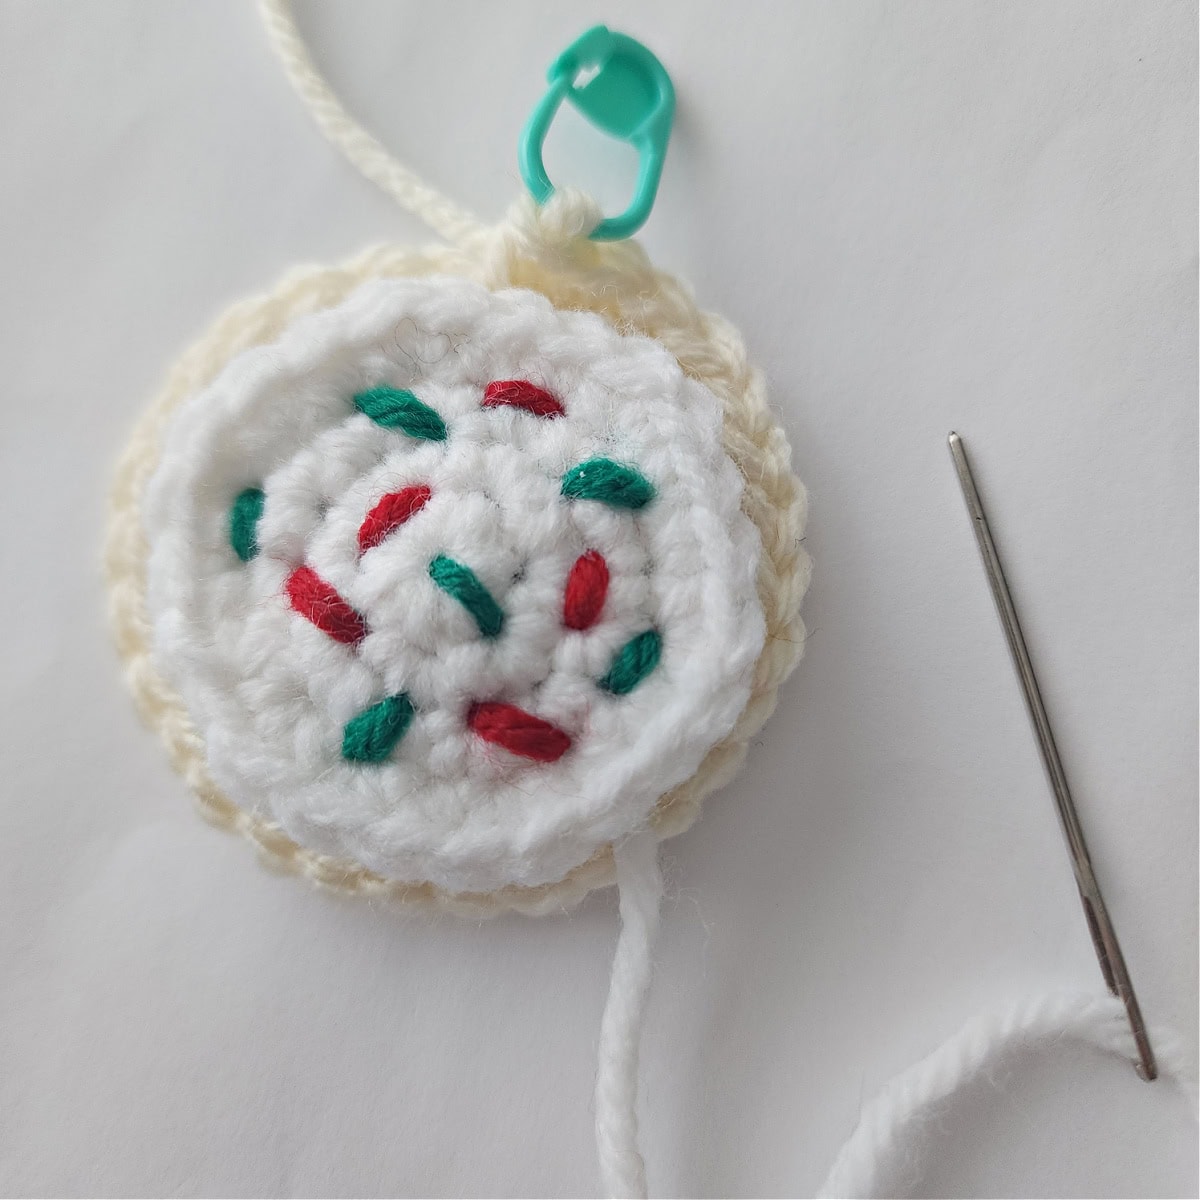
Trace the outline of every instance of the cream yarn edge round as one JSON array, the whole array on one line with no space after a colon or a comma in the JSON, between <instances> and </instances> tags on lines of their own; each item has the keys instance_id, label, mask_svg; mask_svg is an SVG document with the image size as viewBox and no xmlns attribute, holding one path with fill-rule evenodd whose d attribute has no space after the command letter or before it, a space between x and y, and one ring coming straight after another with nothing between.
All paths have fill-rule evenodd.
<instances>
[{"instance_id":1,"label":"cream yarn edge round","mask_svg":"<svg viewBox=\"0 0 1200 1200\"><path fill-rule=\"evenodd\" d=\"M700 311L682 283L654 268L636 243L595 243L585 239L598 214L587 198L563 191L542 209L526 198L518 202L508 221L456 246L415 250L384 246L372 248L341 266L300 268L286 275L274 291L234 303L176 362L159 394L141 416L118 464L110 500L105 559L111 627L137 709L166 745L171 763L187 782L205 819L250 839L267 866L304 876L323 887L478 917L510 911L539 915L568 909L590 891L616 882L611 845L555 882L534 888L511 886L486 894L450 894L432 885L398 884L355 864L315 853L295 843L274 823L249 814L227 798L209 777L202 743L179 696L158 673L150 656L151 632L145 606L147 548L140 515L141 494L158 461L162 433L177 405L208 383L233 356L252 346L273 340L293 318L337 304L360 284L372 278L443 273L473 277L492 289L522 287L543 293L559 308L596 311L622 330L641 332L666 344L685 372L706 384L723 402L725 448L745 479L742 507L759 531L763 546L757 584L768 633L757 664L750 699L731 733L709 751L695 775L660 798L650 820L659 840L681 833L697 819L704 797L732 779L745 756L747 745L775 709L779 687L802 655L805 630L798 611L810 576L810 560L802 544L807 495L790 468L790 447L767 407L761 374L748 366L742 336L723 318Z\"/></svg>"}]
</instances>

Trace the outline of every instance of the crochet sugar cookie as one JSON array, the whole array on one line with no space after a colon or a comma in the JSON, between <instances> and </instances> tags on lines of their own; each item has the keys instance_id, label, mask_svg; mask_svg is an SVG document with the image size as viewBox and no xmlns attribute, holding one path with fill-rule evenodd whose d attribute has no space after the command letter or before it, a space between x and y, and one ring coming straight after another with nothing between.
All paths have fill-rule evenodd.
<instances>
[{"instance_id":1,"label":"crochet sugar cookie","mask_svg":"<svg viewBox=\"0 0 1200 1200\"><path fill-rule=\"evenodd\" d=\"M560 312L532 291L491 292L464 279L369 282L334 309L296 321L278 340L242 354L176 415L146 494L148 609L156 661L193 716L214 780L233 801L319 853L350 859L385 877L465 893L550 883L643 824L660 795L695 772L707 751L729 732L747 701L765 627L754 584L760 550L757 532L739 509L743 480L720 447L720 403L655 341L618 332L594 314Z\"/></svg>"},{"instance_id":2,"label":"crochet sugar cookie","mask_svg":"<svg viewBox=\"0 0 1200 1200\"><path fill-rule=\"evenodd\" d=\"M599 25L578 38L550 68L550 90L527 124L519 157L530 191L496 227L484 225L415 176L350 118L314 67L285 0L261 0L266 28L291 80L325 133L363 172L447 239L443 247L373 249L342 267L297 270L269 294L234 305L179 361L132 436L114 486L107 559L113 625L135 699L209 818L250 838L267 860L327 886L474 914L558 912L597 886L618 885L621 926L598 1043L594 1107L599 1170L609 1195L646 1195L636 1118L638 1050L663 887L657 842L690 826L705 796L734 774L803 649L804 494L739 334L626 239L646 217L658 182L675 100L669 76L645 46ZM549 119L567 96L603 129L634 144L642 161L635 197L624 214L606 219L591 199L553 186L539 151Z\"/></svg>"},{"instance_id":3,"label":"crochet sugar cookie","mask_svg":"<svg viewBox=\"0 0 1200 1200\"><path fill-rule=\"evenodd\" d=\"M650 823L665 837L694 820L700 798L734 770L803 641L797 611L808 565L799 546L803 496L787 468L787 450L726 327L694 310L676 283L654 273L659 307L646 305L648 264L627 245L601 247L580 235L596 215L583 199L563 195L542 208L523 202L509 221L460 250L380 251L350 268L310 273L264 300L235 308L183 363L131 446L117 492L110 553L115 619L136 694L210 814L321 881L480 908L557 906L612 878L611 844ZM605 313L576 311L584 294L604 298Z\"/></svg>"}]
</instances>

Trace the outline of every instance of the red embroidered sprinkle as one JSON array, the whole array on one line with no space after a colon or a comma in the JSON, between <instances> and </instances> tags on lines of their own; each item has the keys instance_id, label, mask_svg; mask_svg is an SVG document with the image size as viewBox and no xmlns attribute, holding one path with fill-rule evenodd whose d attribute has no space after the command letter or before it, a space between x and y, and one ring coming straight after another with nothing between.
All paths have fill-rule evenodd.
<instances>
[{"instance_id":1,"label":"red embroidered sprinkle","mask_svg":"<svg viewBox=\"0 0 1200 1200\"><path fill-rule=\"evenodd\" d=\"M565 732L550 723L509 704L490 702L474 704L468 715L468 727L485 741L498 745L514 754L540 762L548 763L558 760L571 746L571 739Z\"/></svg>"},{"instance_id":2,"label":"red embroidered sprinkle","mask_svg":"<svg viewBox=\"0 0 1200 1200\"><path fill-rule=\"evenodd\" d=\"M577 559L570 571L565 586L563 609L563 622L569 629L584 630L591 627L599 617L605 601L609 582L609 573L605 559L596 550L589 550Z\"/></svg>"},{"instance_id":3,"label":"red embroidered sprinkle","mask_svg":"<svg viewBox=\"0 0 1200 1200\"><path fill-rule=\"evenodd\" d=\"M319 576L310 566L300 566L286 580L286 589L294 610L336 641L349 645L356 644L366 636L367 630L364 620L339 594L333 587Z\"/></svg>"},{"instance_id":4,"label":"red embroidered sprinkle","mask_svg":"<svg viewBox=\"0 0 1200 1200\"><path fill-rule=\"evenodd\" d=\"M431 489L425 485L414 485L386 495L375 505L364 520L358 532L358 545L361 553L377 545L398 527L407 521L427 503L431 496Z\"/></svg>"},{"instance_id":5,"label":"red embroidered sprinkle","mask_svg":"<svg viewBox=\"0 0 1200 1200\"><path fill-rule=\"evenodd\" d=\"M484 393L483 406L492 407L505 405L520 408L540 417L553 418L565 415L565 411L558 399L545 390L525 380L509 380L489 382Z\"/></svg>"}]
</instances>

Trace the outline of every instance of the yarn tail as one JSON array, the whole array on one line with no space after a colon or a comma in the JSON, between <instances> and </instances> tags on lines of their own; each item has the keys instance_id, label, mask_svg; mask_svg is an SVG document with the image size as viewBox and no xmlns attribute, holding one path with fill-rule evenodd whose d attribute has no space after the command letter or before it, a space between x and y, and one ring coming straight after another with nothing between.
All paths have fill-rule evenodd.
<instances>
[{"instance_id":1,"label":"yarn tail","mask_svg":"<svg viewBox=\"0 0 1200 1200\"><path fill-rule=\"evenodd\" d=\"M912 1150L913 1134L928 1122L930 1112L1016 1047L1056 1042L1066 1037L1135 1062L1137 1054L1122 1002L1106 994L1051 992L1021 999L1003 1008L978 1014L932 1053L892 1079L862 1113L856 1129L841 1150L818 1196L845 1200L893 1194L885 1186L887 1173ZM1174 1080L1196 1111L1196 1092L1176 1040L1166 1031L1153 1031L1161 1078Z\"/></svg>"},{"instance_id":2,"label":"yarn tail","mask_svg":"<svg viewBox=\"0 0 1200 1200\"><path fill-rule=\"evenodd\" d=\"M640 1039L649 991L653 949L659 926L663 884L655 834L645 830L614 846L621 924L600 1032L595 1097L596 1142L603 1185L607 1196L645 1198L647 1194L644 1161L638 1148L637 1089Z\"/></svg>"}]
</instances>

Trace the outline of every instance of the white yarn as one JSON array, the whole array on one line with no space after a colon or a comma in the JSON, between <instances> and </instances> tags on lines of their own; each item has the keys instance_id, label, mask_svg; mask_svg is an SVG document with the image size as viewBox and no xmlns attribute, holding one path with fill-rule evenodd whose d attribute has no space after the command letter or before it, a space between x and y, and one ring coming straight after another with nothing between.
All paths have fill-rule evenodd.
<instances>
[{"instance_id":1,"label":"white yarn","mask_svg":"<svg viewBox=\"0 0 1200 1200\"><path fill-rule=\"evenodd\" d=\"M646 1197L645 1163L639 1150L636 1106L640 1038L649 991L653 949L659 926L663 885L655 835L643 831L614 846L620 902L621 929L612 966L609 994L601 1023L595 1095L596 1139L601 1176L607 1194L612 1197Z\"/></svg>"},{"instance_id":2,"label":"white yarn","mask_svg":"<svg viewBox=\"0 0 1200 1200\"><path fill-rule=\"evenodd\" d=\"M1047 992L978 1014L929 1055L891 1079L862 1112L855 1130L841 1149L817 1195L826 1200L856 1200L889 1195L885 1181L933 1109L988 1072L1016 1048L1073 1039L1136 1064L1138 1056L1123 1003L1115 997L1091 993ZM642 835L615 847L622 923L601 1030L596 1095L596 1136L602 1181L610 1198L646 1196L644 1163L638 1148L636 1115L638 1052L650 980L653 946L659 924L662 880L654 838ZM1175 1082L1196 1114L1197 1090L1176 1039L1166 1030L1151 1031L1159 1069L1159 1086Z\"/></svg>"},{"instance_id":3,"label":"white yarn","mask_svg":"<svg viewBox=\"0 0 1200 1200\"><path fill-rule=\"evenodd\" d=\"M862 1111L855 1129L838 1154L817 1196L829 1200L857 1200L886 1195L885 1180L933 1109L988 1072L1005 1056L1020 1047L1073 1039L1136 1064L1138 1054L1122 1001L1107 994L1052 991L1019 1000L977 1015L930 1054L890 1080ZM663 882L654 835L641 833L614 847L622 922L601 1029L595 1099L597 1152L606 1196L615 1198L647 1196L645 1170L637 1139L637 1084L639 1048L651 977L653 948L659 927ZM1185 1095L1196 1115L1198 1092L1176 1039L1166 1030L1153 1030L1151 1036L1157 1057L1160 1086L1172 1080Z\"/></svg>"},{"instance_id":4,"label":"white yarn","mask_svg":"<svg viewBox=\"0 0 1200 1200\"><path fill-rule=\"evenodd\" d=\"M531 291L493 292L462 278L369 282L339 306L297 321L274 343L245 352L176 412L146 494L145 524L150 547L147 602L159 664L189 705L215 780L239 806L276 820L293 839L319 853L352 859L386 878L471 893L557 881L606 844L643 825L659 797L692 774L745 708L765 629L754 581L761 551L756 530L741 512L742 478L721 448L721 406L658 342L617 332L596 315L560 311ZM555 763L529 762L484 742L467 728L467 711L480 701L504 701L551 722L572 737L571 750ZM655 499L635 513L560 495L562 477L572 466L598 456L633 465L655 485ZM338 643L291 609L284 588L289 574L306 564L365 618L369 633L355 648ZM399 692L409 695L418 715L387 762L365 764L342 759L342 729L358 713ZM416 440L355 410L353 396L380 385L415 391L449 426L445 441ZM483 638L465 608L433 586L428 564L440 554L469 565L506 612L503 635ZM590 549L605 557L611 578L601 620L579 633L563 627L563 589L574 561ZM358 528L380 497L411 484L429 484L433 495L418 517L363 555ZM662 660L651 675L628 695L610 695L597 685L623 645L649 628L662 635ZM481 403L490 380L529 379L561 399L566 415L551 419ZM247 486L265 490L256 557L244 564L229 545L229 512L234 499Z\"/></svg>"},{"instance_id":5,"label":"white yarn","mask_svg":"<svg viewBox=\"0 0 1200 1200\"><path fill-rule=\"evenodd\" d=\"M892 1079L863 1111L855 1131L840 1151L818 1195L829 1199L879 1196L887 1170L900 1153L904 1140L919 1126L932 1108L987 1072L997 1060L1019 1046L1073 1039L1136 1063L1138 1056L1123 1004L1115 996L1050 991L974 1016L961 1030L926 1057ZM1153 1037L1161 1081L1174 1080L1196 1108L1195 1085L1187 1080L1183 1058L1169 1034L1155 1030Z\"/></svg>"},{"instance_id":6,"label":"white yarn","mask_svg":"<svg viewBox=\"0 0 1200 1200\"><path fill-rule=\"evenodd\" d=\"M259 0L260 14L275 50L290 81L325 136L366 177L448 240L457 242L482 233L485 227L470 213L426 183L401 163L351 117L318 71L298 30L288 0Z\"/></svg>"},{"instance_id":7,"label":"white yarn","mask_svg":"<svg viewBox=\"0 0 1200 1200\"><path fill-rule=\"evenodd\" d=\"M1026 997L977 1015L929 1055L891 1079L861 1113L855 1129L837 1155L818 1195L825 1200L857 1200L886 1195L885 1181L933 1109L988 1072L1004 1057L1020 1047L1073 1039L1136 1064L1138 1055L1123 1003L1111 995L1063 991ZM651 977L653 948L659 927L663 882L654 835L638 834L615 846L621 927L601 1029L595 1099L597 1151L605 1193L612 1198L647 1196L644 1162L638 1146L637 1091L639 1048ZM1151 1036L1157 1057L1160 1086L1172 1080L1188 1098L1195 1116L1198 1092L1176 1039L1166 1030L1153 1030Z\"/></svg>"}]
</instances>

